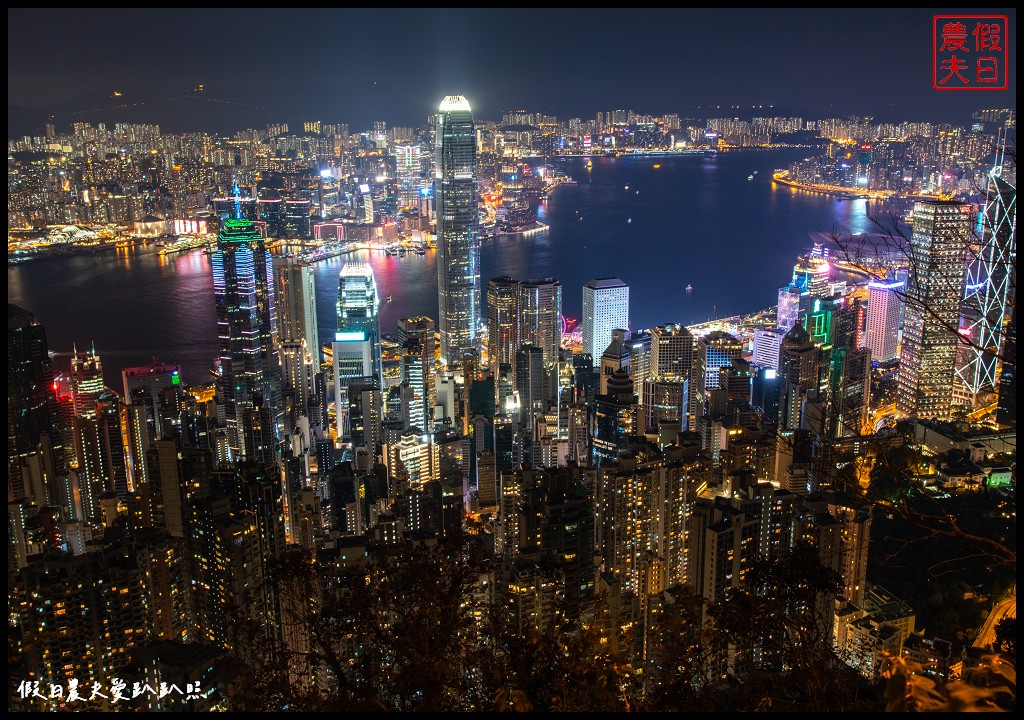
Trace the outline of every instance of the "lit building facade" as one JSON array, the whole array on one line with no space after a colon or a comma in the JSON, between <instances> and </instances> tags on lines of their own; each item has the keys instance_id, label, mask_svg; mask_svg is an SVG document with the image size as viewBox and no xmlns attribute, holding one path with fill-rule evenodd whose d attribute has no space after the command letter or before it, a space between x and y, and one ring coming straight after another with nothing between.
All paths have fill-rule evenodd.
<instances>
[{"instance_id":1,"label":"lit building facade","mask_svg":"<svg viewBox=\"0 0 1024 720\"><path fill-rule=\"evenodd\" d=\"M479 257L476 138L472 112L468 102L463 96L448 96L440 103L436 129L436 179L438 266L438 286L440 345L440 362L447 367L455 367L466 354L476 350L481 301Z\"/></svg>"},{"instance_id":2,"label":"lit building facade","mask_svg":"<svg viewBox=\"0 0 1024 720\"><path fill-rule=\"evenodd\" d=\"M900 308L902 300L899 294L903 287L903 282L886 283L874 282L868 285L868 304L863 346L870 349L873 361L885 362L897 357L898 351Z\"/></svg>"},{"instance_id":3,"label":"lit building facade","mask_svg":"<svg viewBox=\"0 0 1024 720\"><path fill-rule=\"evenodd\" d=\"M910 247L912 259L908 280L903 342L898 378L897 409L905 415L920 418L946 418L950 416L954 392L954 372L959 339L957 333L966 281L966 254L970 237L971 205L952 201L931 201L915 203Z\"/></svg>"},{"instance_id":4,"label":"lit building facade","mask_svg":"<svg viewBox=\"0 0 1024 720\"><path fill-rule=\"evenodd\" d=\"M227 428L228 443L233 457L270 462L274 459L276 441L280 436L281 408L280 366L273 343L275 290L271 255L266 249L263 237L251 221L240 219L224 220L218 235L217 248L211 257L218 330L220 374L217 382L218 418Z\"/></svg>"},{"instance_id":5,"label":"lit building facade","mask_svg":"<svg viewBox=\"0 0 1024 720\"><path fill-rule=\"evenodd\" d=\"M590 281L583 286L583 352L590 355L595 368L600 367L600 358L612 339L612 329L629 329L629 287L619 278L597 278Z\"/></svg>"},{"instance_id":6,"label":"lit building facade","mask_svg":"<svg viewBox=\"0 0 1024 720\"><path fill-rule=\"evenodd\" d=\"M339 280L338 319L338 328L333 346L334 379L338 437L342 439L349 437L347 385L352 378L368 377L373 378L379 388L383 387L379 317L379 297L372 268L367 263L347 263L341 271Z\"/></svg>"}]
</instances>

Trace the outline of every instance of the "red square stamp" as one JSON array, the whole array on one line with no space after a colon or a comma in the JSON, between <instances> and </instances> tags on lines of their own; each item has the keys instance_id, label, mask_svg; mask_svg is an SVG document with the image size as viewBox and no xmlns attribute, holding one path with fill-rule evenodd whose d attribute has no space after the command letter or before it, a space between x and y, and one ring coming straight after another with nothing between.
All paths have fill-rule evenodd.
<instances>
[{"instance_id":1,"label":"red square stamp","mask_svg":"<svg viewBox=\"0 0 1024 720\"><path fill-rule=\"evenodd\" d=\"M1008 86L1008 35L1009 25L1007 15L935 15L933 21L933 87L937 90L1006 90Z\"/></svg>"}]
</instances>

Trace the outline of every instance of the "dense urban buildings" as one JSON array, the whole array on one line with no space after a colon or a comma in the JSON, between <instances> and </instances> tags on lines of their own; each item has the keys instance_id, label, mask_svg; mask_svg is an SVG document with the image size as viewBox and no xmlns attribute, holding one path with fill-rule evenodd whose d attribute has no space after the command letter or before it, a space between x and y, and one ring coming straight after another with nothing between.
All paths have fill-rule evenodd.
<instances>
[{"instance_id":1,"label":"dense urban buildings","mask_svg":"<svg viewBox=\"0 0 1024 720\"><path fill-rule=\"evenodd\" d=\"M740 704L756 676L781 689L771 701L834 702L792 688L805 675L859 690L878 681L886 654L929 661L935 678L969 671L982 649L970 646L987 594L1012 588L1015 474L1015 170L980 171L987 123L1014 124L1003 110L969 129L930 123L875 123L871 118L731 117L719 107L698 117L610 109L582 119L512 108L497 122L474 115L465 97L452 94L420 128L377 120L365 129L315 120L223 135L164 133L156 125L82 123L9 142L9 264L76 261L79 254L152 253L167 275L196 262L212 282L212 376L201 376L161 349L121 366L124 351L93 345L89 327L58 348L34 309L9 302L9 642L14 710L53 710L55 702L30 690L68 683L178 684L181 695L148 694L137 706L155 710L348 709L459 710L622 709L623 692L636 709L703 710ZM760 312L690 324L681 315L694 287L627 286L621 257L599 258L601 276L568 281L569 265L498 267L481 288L481 247L504 242L529 260L532 239L557 240L556 197L584 180L564 174L568 157L588 174L627 160L657 179L674 162L751 158L742 148L792 145L814 157L779 170L758 192L828 192L828 209L870 199L913 213L907 248L894 236L821 234L782 262ZM984 519L989 577L969 585L915 583L918 569L885 567L903 525L895 510L922 501ZM658 239L639 231L623 252L659 264ZM591 697L541 700L564 676ZM637 304L653 296L659 324L638 323ZM412 308L401 301L425 286L430 308ZM724 294L746 282L731 266L720 289ZM188 307L205 301L198 292L166 301ZM81 709L125 707L97 695ZM717 256L744 253L743 245L720 241ZM613 699L590 677L613 678ZM809 643L787 654L778 637ZM687 239L678 256L700 265ZM673 700L679 688L710 701ZM562 285L583 289L577 306ZM643 224L624 217L622 236Z\"/></svg>"}]
</instances>

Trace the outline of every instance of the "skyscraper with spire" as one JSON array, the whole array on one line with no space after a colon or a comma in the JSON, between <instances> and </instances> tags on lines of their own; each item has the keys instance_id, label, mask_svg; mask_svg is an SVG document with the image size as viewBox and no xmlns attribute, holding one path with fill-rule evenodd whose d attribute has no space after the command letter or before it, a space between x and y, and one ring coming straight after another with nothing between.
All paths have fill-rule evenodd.
<instances>
[{"instance_id":1,"label":"skyscraper with spire","mask_svg":"<svg viewBox=\"0 0 1024 720\"><path fill-rule=\"evenodd\" d=\"M234 458L268 463L274 461L282 421L280 368L273 342L275 293L271 255L266 249L264 239L252 222L238 217L222 221L215 251L211 257L219 341L219 375L217 380L218 418L227 428L228 443Z\"/></svg>"},{"instance_id":2,"label":"skyscraper with spire","mask_svg":"<svg viewBox=\"0 0 1024 720\"><path fill-rule=\"evenodd\" d=\"M479 261L476 138L471 107L464 96L448 96L440 103L436 129L436 180L440 362L450 368L455 367L467 353L477 350L477 328L480 321L481 297Z\"/></svg>"}]
</instances>

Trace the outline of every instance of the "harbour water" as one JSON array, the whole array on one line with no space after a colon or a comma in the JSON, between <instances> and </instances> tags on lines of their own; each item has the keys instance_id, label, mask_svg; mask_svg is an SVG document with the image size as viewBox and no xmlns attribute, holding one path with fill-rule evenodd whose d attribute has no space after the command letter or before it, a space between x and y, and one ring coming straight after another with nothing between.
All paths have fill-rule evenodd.
<instances>
[{"instance_id":1,"label":"harbour water","mask_svg":"<svg viewBox=\"0 0 1024 720\"><path fill-rule=\"evenodd\" d=\"M563 170L577 182L556 188L541 206L538 219L551 229L537 235L501 237L483 242L481 253L481 283L498 274L515 278L554 277L562 282L564 315L579 319L582 307L582 286L593 277L618 276L630 286L630 325L635 329L671 322L687 324L754 311L776 304L778 288L789 281L795 257L811 246L811 232L859 233L875 231L865 199L837 202L834 198L771 184L772 171L808 154L808 149L731 151L714 156L668 156L594 159L588 171L584 158L561 159ZM119 388L121 368L149 362L154 357L181 364L186 383L206 383L216 350L216 326L209 258L201 250L161 257L152 246L8 266L8 300L31 311L46 327L56 369L66 369L72 345L97 347L109 385ZM335 329L338 273L345 262L354 260L372 263L382 299L381 332L394 334L398 318L422 314L437 319L436 250L423 255L389 256L382 252L363 251L315 263L320 336L327 340Z\"/></svg>"}]
</instances>

